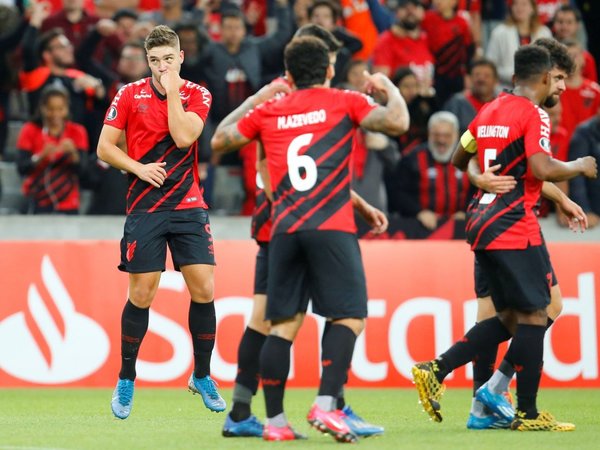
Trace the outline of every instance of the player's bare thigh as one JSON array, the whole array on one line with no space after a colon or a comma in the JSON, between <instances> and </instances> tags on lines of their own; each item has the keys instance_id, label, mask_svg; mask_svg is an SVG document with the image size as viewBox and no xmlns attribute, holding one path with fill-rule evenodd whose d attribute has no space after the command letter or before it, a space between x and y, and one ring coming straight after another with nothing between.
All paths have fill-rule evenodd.
<instances>
[{"instance_id":1,"label":"player's bare thigh","mask_svg":"<svg viewBox=\"0 0 600 450\"><path fill-rule=\"evenodd\" d=\"M129 299L133 304L139 308L148 308L150 307L155 296L159 285L161 273L162 272L158 271L157 272L137 273L129 273Z\"/></svg>"},{"instance_id":2,"label":"player's bare thigh","mask_svg":"<svg viewBox=\"0 0 600 450\"><path fill-rule=\"evenodd\" d=\"M254 294L253 301L253 307L251 317L249 322L248 327L264 335L268 335L270 330L271 322L265 319L266 311L266 306L267 298L266 294Z\"/></svg>"},{"instance_id":3,"label":"player's bare thigh","mask_svg":"<svg viewBox=\"0 0 600 450\"><path fill-rule=\"evenodd\" d=\"M206 264L191 264L189 265L181 266L180 269L183 276L192 300L193 301L199 303L206 303L211 302L214 298L214 266Z\"/></svg>"}]
</instances>

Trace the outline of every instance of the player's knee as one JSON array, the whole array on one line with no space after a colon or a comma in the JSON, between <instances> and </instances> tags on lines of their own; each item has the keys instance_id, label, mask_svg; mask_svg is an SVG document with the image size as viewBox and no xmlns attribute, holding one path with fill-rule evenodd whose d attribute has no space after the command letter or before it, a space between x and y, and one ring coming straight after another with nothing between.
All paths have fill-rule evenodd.
<instances>
[{"instance_id":1,"label":"player's knee","mask_svg":"<svg viewBox=\"0 0 600 450\"><path fill-rule=\"evenodd\" d=\"M343 319L332 320L332 323L338 325L343 325L349 328L353 331L356 336L360 335L364 329L365 325L365 319L361 318L345 318Z\"/></svg>"},{"instance_id":2,"label":"player's knee","mask_svg":"<svg viewBox=\"0 0 600 450\"><path fill-rule=\"evenodd\" d=\"M214 299L214 284L212 279L206 280L200 283L196 283L193 287L190 287L192 297L196 302L201 303L208 303Z\"/></svg>"},{"instance_id":3,"label":"player's knee","mask_svg":"<svg viewBox=\"0 0 600 450\"><path fill-rule=\"evenodd\" d=\"M551 303L548 305L547 310L548 317L553 320L554 320L561 314L563 307L562 295L559 285L554 285L551 290Z\"/></svg>"},{"instance_id":4,"label":"player's knee","mask_svg":"<svg viewBox=\"0 0 600 450\"><path fill-rule=\"evenodd\" d=\"M130 288L129 297L130 300L136 307L145 309L150 307L152 303L156 290L151 286L137 285L137 286Z\"/></svg>"}]
</instances>

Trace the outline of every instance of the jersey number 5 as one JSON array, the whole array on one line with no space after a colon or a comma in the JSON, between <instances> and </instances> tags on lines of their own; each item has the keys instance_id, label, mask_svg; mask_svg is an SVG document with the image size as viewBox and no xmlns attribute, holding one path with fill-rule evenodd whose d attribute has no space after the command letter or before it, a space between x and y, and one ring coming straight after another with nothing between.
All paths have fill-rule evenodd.
<instances>
[{"instance_id":1,"label":"jersey number 5","mask_svg":"<svg viewBox=\"0 0 600 450\"><path fill-rule=\"evenodd\" d=\"M487 148L484 152L484 171L489 169L491 167L492 163L496 158L497 154L497 149L493 149ZM491 193L487 193L482 196L478 204L489 204L493 202L496 198L496 194Z\"/></svg>"},{"instance_id":2,"label":"jersey number 5","mask_svg":"<svg viewBox=\"0 0 600 450\"><path fill-rule=\"evenodd\" d=\"M302 192L310 189L317 183L317 166L315 160L306 154L300 155L297 153L304 147L310 144L313 137L313 133L307 133L298 136L293 139L288 148L287 157L288 172L291 184L297 191Z\"/></svg>"}]
</instances>

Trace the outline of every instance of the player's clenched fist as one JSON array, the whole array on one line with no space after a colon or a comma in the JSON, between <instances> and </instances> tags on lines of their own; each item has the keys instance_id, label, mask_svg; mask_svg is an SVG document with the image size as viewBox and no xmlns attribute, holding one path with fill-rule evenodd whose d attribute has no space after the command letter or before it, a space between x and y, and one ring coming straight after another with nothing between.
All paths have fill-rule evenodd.
<instances>
[{"instance_id":1,"label":"player's clenched fist","mask_svg":"<svg viewBox=\"0 0 600 450\"><path fill-rule=\"evenodd\" d=\"M578 160L582 166L582 173L585 177L590 178L597 178L597 163L595 158L591 156L586 156L578 159Z\"/></svg>"}]
</instances>

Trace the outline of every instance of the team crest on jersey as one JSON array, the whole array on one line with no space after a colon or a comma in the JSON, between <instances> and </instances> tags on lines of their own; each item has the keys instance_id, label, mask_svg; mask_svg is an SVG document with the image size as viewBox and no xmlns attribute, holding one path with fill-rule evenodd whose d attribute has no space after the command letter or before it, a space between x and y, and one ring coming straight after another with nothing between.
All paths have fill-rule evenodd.
<instances>
[{"instance_id":1,"label":"team crest on jersey","mask_svg":"<svg viewBox=\"0 0 600 450\"><path fill-rule=\"evenodd\" d=\"M115 119L116 119L118 114L117 109L115 106L111 106L107 114L106 119L107 121L111 121Z\"/></svg>"},{"instance_id":2,"label":"team crest on jersey","mask_svg":"<svg viewBox=\"0 0 600 450\"><path fill-rule=\"evenodd\" d=\"M551 153L551 146L550 141L548 138L544 137L541 137L539 143L540 147L547 153Z\"/></svg>"}]
</instances>

